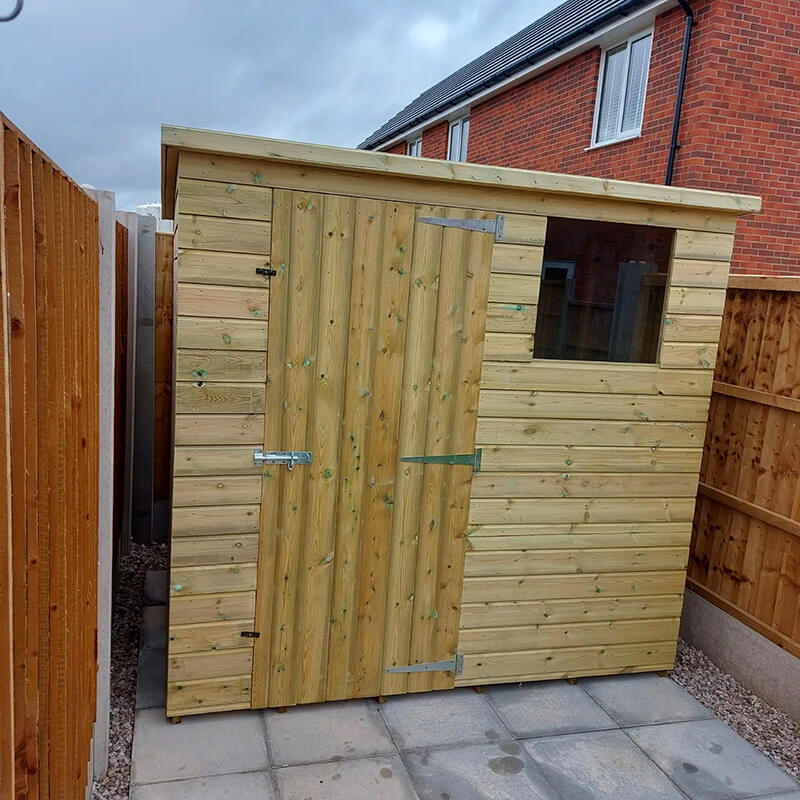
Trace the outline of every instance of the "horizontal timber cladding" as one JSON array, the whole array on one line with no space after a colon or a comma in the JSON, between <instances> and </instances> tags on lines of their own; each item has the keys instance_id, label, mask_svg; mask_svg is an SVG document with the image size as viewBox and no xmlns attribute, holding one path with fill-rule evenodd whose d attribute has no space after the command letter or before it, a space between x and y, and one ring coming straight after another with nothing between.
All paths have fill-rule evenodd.
<instances>
[{"instance_id":1,"label":"horizontal timber cladding","mask_svg":"<svg viewBox=\"0 0 800 800\"><path fill-rule=\"evenodd\" d=\"M454 675L384 675L382 667L437 660L436 636L465 655L457 685L666 669L673 665L700 466L737 213L758 207L756 199L412 159L166 128L165 207L177 220L176 388L168 713L177 714L453 686ZM656 364L534 360L533 348L549 216L655 226L675 229ZM439 313L429 301L406 347L418 349L412 362L404 362L397 343L396 308L423 301L443 244L465 235L427 224L412 237L408 232L420 216L492 220L503 213L502 236L487 238L481 316L483 363L468 374L474 392L462 412L478 416L474 445L482 450L479 472L442 464L411 465L390 484L401 449L417 455L464 453L426 435L426 421L452 391L416 393L430 381L422 326ZM264 476L251 455L268 440L313 449L316 468ZM469 522L439 546L426 534L439 502L470 481L469 500L455 502ZM396 272L365 282L369 263L387 255L379 231L392 224ZM399 371L374 399L366 378L350 379L372 361ZM358 532L361 515L372 533L363 546L341 531ZM373 446L384 448L387 457L365 467ZM408 540L396 534L407 521L420 534ZM313 522L309 533L292 510L306 510ZM335 353L344 366L340 374L323 367ZM402 407L399 442L387 434ZM446 328L465 344L473 331ZM316 317L303 304L319 294ZM352 438L329 437L345 424ZM379 402L388 419L369 417ZM269 407L273 397L284 403L277 414ZM260 639L241 637L260 625ZM455 315L460 303L440 301ZM413 401L404 397L412 373Z\"/></svg>"}]
</instances>

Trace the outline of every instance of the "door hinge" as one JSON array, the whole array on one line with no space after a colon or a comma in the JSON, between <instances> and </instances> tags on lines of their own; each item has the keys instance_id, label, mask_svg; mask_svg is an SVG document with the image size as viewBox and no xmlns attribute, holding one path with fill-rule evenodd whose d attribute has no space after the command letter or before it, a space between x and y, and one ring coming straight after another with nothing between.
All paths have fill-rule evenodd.
<instances>
[{"instance_id":1,"label":"door hinge","mask_svg":"<svg viewBox=\"0 0 800 800\"><path fill-rule=\"evenodd\" d=\"M260 638L260 632L252 631L241 631L241 637L246 638L251 638L253 639Z\"/></svg>"},{"instance_id":2,"label":"door hinge","mask_svg":"<svg viewBox=\"0 0 800 800\"><path fill-rule=\"evenodd\" d=\"M400 461L407 462L440 464L453 465L465 465L472 466L473 472L480 472L481 464L481 456L482 452L481 448L476 448L473 454L453 454L418 456L411 456L401 457Z\"/></svg>"},{"instance_id":3,"label":"door hinge","mask_svg":"<svg viewBox=\"0 0 800 800\"><path fill-rule=\"evenodd\" d=\"M495 219L452 218L440 217L419 217L416 221L424 223L456 228L467 230L494 234L496 242L503 240L504 215L498 214Z\"/></svg>"},{"instance_id":4,"label":"door hinge","mask_svg":"<svg viewBox=\"0 0 800 800\"><path fill-rule=\"evenodd\" d=\"M404 666L388 668L384 671L388 673L411 673L424 672L445 671L452 672L456 675L462 674L463 670L463 653L456 653L452 659L434 662L430 662Z\"/></svg>"},{"instance_id":5,"label":"door hinge","mask_svg":"<svg viewBox=\"0 0 800 800\"><path fill-rule=\"evenodd\" d=\"M272 277L277 275L277 271L273 268L269 268L257 267L255 270L256 274L262 275L268 277Z\"/></svg>"}]
</instances>

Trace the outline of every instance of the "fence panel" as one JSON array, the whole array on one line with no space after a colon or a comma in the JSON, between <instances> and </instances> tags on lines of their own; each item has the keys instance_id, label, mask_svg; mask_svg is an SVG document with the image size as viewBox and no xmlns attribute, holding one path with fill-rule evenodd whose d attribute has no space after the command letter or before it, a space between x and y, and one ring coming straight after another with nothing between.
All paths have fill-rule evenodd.
<instances>
[{"instance_id":1,"label":"fence panel","mask_svg":"<svg viewBox=\"0 0 800 800\"><path fill-rule=\"evenodd\" d=\"M702 466L688 581L689 588L800 658L800 278L732 276L728 289Z\"/></svg>"},{"instance_id":2,"label":"fence panel","mask_svg":"<svg viewBox=\"0 0 800 800\"><path fill-rule=\"evenodd\" d=\"M0 116L1 151L0 182L5 210L0 238L2 276L0 325L0 516L9 517L0 540L3 569L0 584L0 613L11 622L11 641L5 623L0 629L0 797L83 798L95 710L96 674L98 486L98 227L96 203L4 117ZM10 677L3 671L12 664Z\"/></svg>"}]
</instances>

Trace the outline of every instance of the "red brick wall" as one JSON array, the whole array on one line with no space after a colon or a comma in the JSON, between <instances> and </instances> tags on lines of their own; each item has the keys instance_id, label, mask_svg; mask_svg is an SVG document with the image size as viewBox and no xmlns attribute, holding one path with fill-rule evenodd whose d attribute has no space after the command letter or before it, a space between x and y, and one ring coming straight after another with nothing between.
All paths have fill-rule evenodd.
<instances>
[{"instance_id":1,"label":"red brick wall","mask_svg":"<svg viewBox=\"0 0 800 800\"><path fill-rule=\"evenodd\" d=\"M389 148L387 148L386 152L390 153L403 155L407 154L407 141L402 141Z\"/></svg>"},{"instance_id":2,"label":"red brick wall","mask_svg":"<svg viewBox=\"0 0 800 800\"><path fill-rule=\"evenodd\" d=\"M800 73L797 43L800 38L800 4L795 0L691 0L697 18L687 78L674 183L681 186L758 194L764 198L764 212L741 219L733 267L737 271L800 274ZM594 49L471 109L469 160L473 162L657 183L664 183L684 28L684 14L676 8L656 19L642 134L639 139L586 151L590 144L601 50ZM447 123L441 123L423 134L423 156L445 159L447 150Z\"/></svg>"}]
</instances>

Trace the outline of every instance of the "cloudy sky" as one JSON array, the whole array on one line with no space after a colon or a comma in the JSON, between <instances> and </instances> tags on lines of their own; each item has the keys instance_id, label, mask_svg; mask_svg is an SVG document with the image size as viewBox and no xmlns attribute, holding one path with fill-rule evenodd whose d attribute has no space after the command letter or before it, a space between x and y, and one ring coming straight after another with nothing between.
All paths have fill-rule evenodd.
<instances>
[{"instance_id":1,"label":"cloudy sky","mask_svg":"<svg viewBox=\"0 0 800 800\"><path fill-rule=\"evenodd\" d=\"M401 2L366 0L160 0L27 0L20 18L0 25L0 109L78 181L116 191L118 209L159 200L160 124L166 123L353 147L423 90L557 5L559 0L410 0ZM14 0L0 0L0 15L10 11Z\"/></svg>"}]
</instances>

